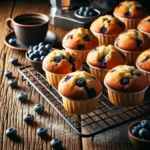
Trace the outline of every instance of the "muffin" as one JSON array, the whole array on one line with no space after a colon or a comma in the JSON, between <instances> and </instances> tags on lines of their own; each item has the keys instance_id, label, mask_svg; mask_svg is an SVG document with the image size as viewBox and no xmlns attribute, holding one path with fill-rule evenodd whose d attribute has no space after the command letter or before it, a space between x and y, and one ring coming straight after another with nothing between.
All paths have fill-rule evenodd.
<instances>
[{"instance_id":1,"label":"muffin","mask_svg":"<svg viewBox=\"0 0 150 150\"><path fill-rule=\"evenodd\" d=\"M139 22L138 26L138 30L143 33L149 36L147 37L150 37L150 16L148 16L146 17Z\"/></svg>"},{"instance_id":2,"label":"muffin","mask_svg":"<svg viewBox=\"0 0 150 150\"><path fill-rule=\"evenodd\" d=\"M94 48L98 46L98 40L90 30L82 28L77 28L79 29L74 29L69 32L63 39L63 40L62 44L65 49L70 52L74 53L79 58L81 62L85 62L86 60L87 54Z\"/></svg>"},{"instance_id":3,"label":"muffin","mask_svg":"<svg viewBox=\"0 0 150 150\"><path fill-rule=\"evenodd\" d=\"M92 111L97 108L99 97L101 95L102 89L101 83L97 80L97 78L84 71L75 71L77 72L70 73L66 76L59 82L58 89L59 93L62 97L64 108L70 113L80 115L78 114L83 114L88 113Z\"/></svg>"},{"instance_id":4,"label":"muffin","mask_svg":"<svg viewBox=\"0 0 150 150\"><path fill-rule=\"evenodd\" d=\"M138 69L142 71L148 78L150 84L150 49L147 50L141 53L138 57L136 61L136 65Z\"/></svg>"},{"instance_id":5,"label":"muffin","mask_svg":"<svg viewBox=\"0 0 150 150\"><path fill-rule=\"evenodd\" d=\"M118 50L112 45L108 45L108 46L103 45L101 46L96 48L89 53L87 57L87 64L89 65L91 74L92 74L97 77L98 80L103 81L106 74L109 70L119 65L124 65L126 63L126 59L123 53Z\"/></svg>"},{"instance_id":6,"label":"muffin","mask_svg":"<svg viewBox=\"0 0 150 150\"><path fill-rule=\"evenodd\" d=\"M145 92L148 87L148 80L146 76L139 70L132 66L122 65L120 65L110 70L106 75L104 81L105 86L107 87L108 93L109 98L112 103L118 106L122 107L126 107L135 106L142 103L144 98Z\"/></svg>"},{"instance_id":7,"label":"muffin","mask_svg":"<svg viewBox=\"0 0 150 150\"><path fill-rule=\"evenodd\" d=\"M125 25L120 20L115 17L111 15L106 15L102 16L97 19L93 22L92 23L90 27L90 29L97 37L99 41L99 45L102 46L100 45L105 45L114 44L114 42L116 38L119 34L125 30Z\"/></svg>"},{"instance_id":8,"label":"muffin","mask_svg":"<svg viewBox=\"0 0 150 150\"><path fill-rule=\"evenodd\" d=\"M149 48L150 46L149 38L147 36L135 29L129 29L131 30L127 30L119 35L115 41L115 44L114 44L117 49L123 52L126 57L127 61L127 64L131 65L135 65L135 62L140 53L145 50Z\"/></svg>"},{"instance_id":9,"label":"muffin","mask_svg":"<svg viewBox=\"0 0 150 150\"><path fill-rule=\"evenodd\" d=\"M82 66L82 64L78 58L73 53L65 51L66 50L54 50L46 56L43 62L43 70L45 71L47 79L50 85L57 87L59 82L66 74L77 71L77 70L81 70Z\"/></svg>"},{"instance_id":10,"label":"muffin","mask_svg":"<svg viewBox=\"0 0 150 150\"><path fill-rule=\"evenodd\" d=\"M117 6L116 7L114 10L114 16L121 20L121 21L125 23L126 27L126 29L137 29L137 24L138 26L139 21L147 15L146 12L146 10L144 8L139 2L135 1L124 1L122 2Z\"/></svg>"}]
</instances>

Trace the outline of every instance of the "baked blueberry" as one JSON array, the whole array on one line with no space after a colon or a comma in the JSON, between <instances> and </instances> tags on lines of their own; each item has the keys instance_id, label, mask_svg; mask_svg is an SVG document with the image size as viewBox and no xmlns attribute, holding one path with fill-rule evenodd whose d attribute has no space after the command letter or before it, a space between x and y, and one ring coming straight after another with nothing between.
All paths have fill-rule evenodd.
<instances>
[{"instance_id":1,"label":"baked blueberry","mask_svg":"<svg viewBox=\"0 0 150 150\"><path fill-rule=\"evenodd\" d=\"M131 13L132 12L128 11L125 13L125 16L129 18L130 16L131 18Z\"/></svg>"},{"instance_id":2,"label":"baked blueberry","mask_svg":"<svg viewBox=\"0 0 150 150\"><path fill-rule=\"evenodd\" d=\"M77 46L78 51L79 50L83 50L85 48L85 44L81 44Z\"/></svg>"},{"instance_id":3,"label":"baked blueberry","mask_svg":"<svg viewBox=\"0 0 150 150\"><path fill-rule=\"evenodd\" d=\"M68 34L67 39L73 39L73 35L69 35Z\"/></svg>"},{"instance_id":4,"label":"baked blueberry","mask_svg":"<svg viewBox=\"0 0 150 150\"><path fill-rule=\"evenodd\" d=\"M45 50L45 46L44 45L40 45L42 46L39 46L38 50L40 51L44 51Z\"/></svg>"},{"instance_id":5,"label":"baked blueberry","mask_svg":"<svg viewBox=\"0 0 150 150\"><path fill-rule=\"evenodd\" d=\"M8 71L7 70L4 74L5 77L10 78L12 77L12 72Z\"/></svg>"},{"instance_id":6,"label":"baked blueberry","mask_svg":"<svg viewBox=\"0 0 150 150\"><path fill-rule=\"evenodd\" d=\"M43 42L39 43L39 46L45 46L45 44L46 43Z\"/></svg>"},{"instance_id":7,"label":"baked blueberry","mask_svg":"<svg viewBox=\"0 0 150 150\"><path fill-rule=\"evenodd\" d=\"M89 98L91 99L96 96L96 92L94 88L89 88L91 89L88 89L87 93Z\"/></svg>"},{"instance_id":8,"label":"baked blueberry","mask_svg":"<svg viewBox=\"0 0 150 150\"><path fill-rule=\"evenodd\" d=\"M18 84L16 79L11 79L8 83L9 86L13 88L17 87Z\"/></svg>"},{"instance_id":9,"label":"baked blueberry","mask_svg":"<svg viewBox=\"0 0 150 150\"><path fill-rule=\"evenodd\" d=\"M54 58L54 62L58 63L63 59L59 56L58 56Z\"/></svg>"},{"instance_id":10,"label":"baked blueberry","mask_svg":"<svg viewBox=\"0 0 150 150\"><path fill-rule=\"evenodd\" d=\"M87 35L86 34L83 38L84 41L90 41L90 37Z\"/></svg>"},{"instance_id":11,"label":"baked blueberry","mask_svg":"<svg viewBox=\"0 0 150 150\"><path fill-rule=\"evenodd\" d=\"M149 55L148 57L147 55L141 62L144 62L148 60L149 59L150 59Z\"/></svg>"},{"instance_id":12,"label":"baked blueberry","mask_svg":"<svg viewBox=\"0 0 150 150\"><path fill-rule=\"evenodd\" d=\"M32 54L34 51L30 49L29 49L27 53L28 53L28 55Z\"/></svg>"},{"instance_id":13,"label":"baked blueberry","mask_svg":"<svg viewBox=\"0 0 150 150\"><path fill-rule=\"evenodd\" d=\"M50 142L50 146L55 149L58 150L62 149L62 141L59 139L54 139Z\"/></svg>"},{"instance_id":14,"label":"baked blueberry","mask_svg":"<svg viewBox=\"0 0 150 150\"><path fill-rule=\"evenodd\" d=\"M76 81L76 85L80 87L85 87L86 86L86 82L84 78L78 78Z\"/></svg>"},{"instance_id":15,"label":"baked blueberry","mask_svg":"<svg viewBox=\"0 0 150 150\"><path fill-rule=\"evenodd\" d=\"M136 40L136 44L137 48L141 48L142 42L143 44L142 40L141 40L137 38Z\"/></svg>"},{"instance_id":16,"label":"baked blueberry","mask_svg":"<svg viewBox=\"0 0 150 150\"><path fill-rule=\"evenodd\" d=\"M89 77L95 80L97 80L96 77L92 76Z\"/></svg>"},{"instance_id":17,"label":"baked blueberry","mask_svg":"<svg viewBox=\"0 0 150 150\"><path fill-rule=\"evenodd\" d=\"M42 114L43 113L45 108L44 105L40 104L38 104L34 106L34 111L40 114Z\"/></svg>"},{"instance_id":18,"label":"baked blueberry","mask_svg":"<svg viewBox=\"0 0 150 150\"><path fill-rule=\"evenodd\" d=\"M46 56L41 56L40 59L42 61L43 63L43 61L45 57Z\"/></svg>"},{"instance_id":19,"label":"baked blueberry","mask_svg":"<svg viewBox=\"0 0 150 150\"><path fill-rule=\"evenodd\" d=\"M123 86L125 86L129 84L130 83L130 79L128 78L122 78L120 82Z\"/></svg>"},{"instance_id":20,"label":"baked blueberry","mask_svg":"<svg viewBox=\"0 0 150 150\"><path fill-rule=\"evenodd\" d=\"M38 50L39 46L37 45L36 44L33 48L33 50Z\"/></svg>"},{"instance_id":21,"label":"baked blueberry","mask_svg":"<svg viewBox=\"0 0 150 150\"><path fill-rule=\"evenodd\" d=\"M144 139L145 140L150 140L150 135L149 131L145 128L141 128L143 129L140 129L139 134L140 138Z\"/></svg>"},{"instance_id":22,"label":"baked blueberry","mask_svg":"<svg viewBox=\"0 0 150 150\"><path fill-rule=\"evenodd\" d=\"M19 93L17 97L18 100L22 102L26 101L28 98L28 94L26 93Z\"/></svg>"},{"instance_id":23,"label":"baked blueberry","mask_svg":"<svg viewBox=\"0 0 150 150\"><path fill-rule=\"evenodd\" d=\"M41 61L39 57L36 57L32 60L37 62Z\"/></svg>"},{"instance_id":24,"label":"baked blueberry","mask_svg":"<svg viewBox=\"0 0 150 150\"><path fill-rule=\"evenodd\" d=\"M132 71L134 72L131 72L132 76L140 76L140 73L136 71Z\"/></svg>"},{"instance_id":25,"label":"baked blueberry","mask_svg":"<svg viewBox=\"0 0 150 150\"><path fill-rule=\"evenodd\" d=\"M109 71L112 73L116 71L114 68L113 70Z\"/></svg>"},{"instance_id":26,"label":"baked blueberry","mask_svg":"<svg viewBox=\"0 0 150 150\"><path fill-rule=\"evenodd\" d=\"M67 75L63 81L63 82L67 82L72 76L73 78L73 75Z\"/></svg>"},{"instance_id":27,"label":"baked blueberry","mask_svg":"<svg viewBox=\"0 0 150 150\"><path fill-rule=\"evenodd\" d=\"M39 128L38 130L37 128L37 135L39 135L41 137L46 137L47 135L47 129L43 128Z\"/></svg>"},{"instance_id":28,"label":"baked blueberry","mask_svg":"<svg viewBox=\"0 0 150 150\"><path fill-rule=\"evenodd\" d=\"M15 137L17 134L17 130L14 128L8 128L6 131L6 135L9 137Z\"/></svg>"},{"instance_id":29,"label":"baked blueberry","mask_svg":"<svg viewBox=\"0 0 150 150\"><path fill-rule=\"evenodd\" d=\"M103 56L99 59L99 63L101 64L99 64L100 68L106 68L107 63L106 62L105 55Z\"/></svg>"},{"instance_id":30,"label":"baked blueberry","mask_svg":"<svg viewBox=\"0 0 150 150\"><path fill-rule=\"evenodd\" d=\"M150 19L148 19L147 22L150 22Z\"/></svg>"},{"instance_id":31,"label":"baked blueberry","mask_svg":"<svg viewBox=\"0 0 150 150\"><path fill-rule=\"evenodd\" d=\"M10 61L11 64L16 65L18 64L18 59L16 58L11 58Z\"/></svg>"},{"instance_id":32,"label":"baked blueberry","mask_svg":"<svg viewBox=\"0 0 150 150\"><path fill-rule=\"evenodd\" d=\"M48 50L52 47L51 46L50 44L46 44L45 47L46 50Z\"/></svg>"},{"instance_id":33,"label":"baked blueberry","mask_svg":"<svg viewBox=\"0 0 150 150\"><path fill-rule=\"evenodd\" d=\"M103 26L102 28L101 26L100 33L105 34L107 32L107 28Z\"/></svg>"},{"instance_id":34,"label":"baked blueberry","mask_svg":"<svg viewBox=\"0 0 150 150\"><path fill-rule=\"evenodd\" d=\"M133 128L132 126L131 132L133 135L138 137L140 128L136 126L134 126Z\"/></svg>"},{"instance_id":35,"label":"baked blueberry","mask_svg":"<svg viewBox=\"0 0 150 150\"><path fill-rule=\"evenodd\" d=\"M150 120L142 120L141 123L142 128L146 128L146 129L150 130Z\"/></svg>"},{"instance_id":36,"label":"baked blueberry","mask_svg":"<svg viewBox=\"0 0 150 150\"><path fill-rule=\"evenodd\" d=\"M16 46L16 39L12 38L11 37L8 41L9 44L13 46Z\"/></svg>"},{"instance_id":37,"label":"baked blueberry","mask_svg":"<svg viewBox=\"0 0 150 150\"><path fill-rule=\"evenodd\" d=\"M25 115L23 119L24 119L24 121L28 124L33 124L34 120L34 116L32 114L29 114Z\"/></svg>"}]
</instances>

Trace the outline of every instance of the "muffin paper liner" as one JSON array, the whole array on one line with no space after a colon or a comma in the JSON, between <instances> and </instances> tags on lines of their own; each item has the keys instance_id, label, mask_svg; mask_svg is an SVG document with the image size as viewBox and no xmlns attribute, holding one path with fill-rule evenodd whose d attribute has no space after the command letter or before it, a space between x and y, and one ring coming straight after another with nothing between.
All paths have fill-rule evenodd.
<instances>
[{"instance_id":1,"label":"muffin paper liner","mask_svg":"<svg viewBox=\"0 0 150 150\"><path fill-rule=\"evenodd\" d=\"M94 49L86 50L76 50L70 49L66 47L62 46L64 47L66 51L70 52L76 55L81 62L84 63L86 60L88 53Z\"/></svg>"},{"instance_id":2,"label":"muffin paper liner","mask_svg":"<svg viewBox=\"0 0 150 150\"><path fill-rule=\"evenodd\" d=\"M141 20L143 18L137 19L132 19L124 18L117 16L114 12L114 16L123 22L124 22L125 26L126 26L126 30L131 29L137 29L138 24Z\"/></svg>"},{"instance_id":3,"label":"muffin paper liner","mask_svg":"<svg viewBox=\"0 0 150 150\"><path fill-rule=\"evenodd\" d=\"M66 111L73 114L77 114L76 115L89 113L96 109L96 108L98 105L99 97L101 94L101 93L96 97L92 99L84 100L73 100L66 97L65 97L59 93L62 98L63 101L63 105Z\"/></svg>"},{"instance_id":4,"label":"muffin paper liner","mask_svg":"<svg viewBox=\"0 0 150 150\"><path fill-rule=\"evenodd\" d=\"M136 28L142 33L146 35L150 38L150 33L142 31L139 27Z\"/></svg>"},{"instance_id":5,"label":"muffin paper liner","mask_svg":"<svg viewBox=\"0 0 150 150\"><path fill-rule=\"evenodd\" d=\"M95 76L99 81L104 81L105 76L110 69L102 69L95 67L91 65L87 62L88 66L89 64L91 74Z\"/></svg>"},{"instance_id":6,"label":"muffin paper liner","mask_svg":"<svg viewBox=\"0 0 150 150\"><path fill-rule=\"evenodd\" d=\"M146 77L148 78L149 84L150 86L150 72L144 70L140 68L137 64L136 62L136 67L142 72L143 72Z\"/></svg>"},{"instance_id":7,"label":"muffin paper liner","mask_svg":"<svg viewBox=\"0 0 150 150\"><path fill-rule=\"evenodd\" d=\"M135 64L137 57L144 51L138 51L140 52L135 51L137 52L132 52L121 49L115 45L117 44L115 42L114 46L124 54L126 58L127 62L126 64L129 65L135 65Z\"/></svg>"},{"instance_id":8,"label":"muffin paper liner","mask_svg":"<svg viewBox=\"0 0 150 150\"><path fill-rule=\"evenodd\" d=\"M132 93L126 93L120 92L113 90L106 85L105 82L104 83L107 88L109 98L112 103L117 106L122 107L130 107L138 105L142 103L144 99L145 93L146 89L147 91L148 86L143 90L138 92Z\"/></svg>"},{"instance_id":9,"label":"muffin paper liner","mask_svg":"<svg viewBox=\"0 0 150 150\"><path fill-rule=\"evenodd\" d=\"M114 45L115 40L118 36L120 34L112 35L108 35L97 33L93 31L90 29L93 34L97 37L99 42L99 46L103 45L107 45L111 44Z\"/></svg>"}]
</instances>

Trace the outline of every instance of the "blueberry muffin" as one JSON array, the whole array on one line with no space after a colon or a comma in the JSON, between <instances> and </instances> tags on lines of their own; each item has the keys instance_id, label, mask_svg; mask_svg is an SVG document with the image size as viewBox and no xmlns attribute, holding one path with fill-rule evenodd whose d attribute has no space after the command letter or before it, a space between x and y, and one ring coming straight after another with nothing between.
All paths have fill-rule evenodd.
<instances>
[{"instance_id":1,"label":"blueberry muffin","mask_svg":"<svg viewBox=\"0 0 150 150\"><path fill-rule=\"evenodd\" d=\"M149 38L147 36L135 29L129 29L131 30L127 30L119 35L115 41L115 47L124 53L127 59L127 63L133 65L134 65L137 58L140 53L150 47L150 45Z\"/></svg>"},{"instance_id":2,"label":"blueberry muffin","mask_svg":"<svg viewBox=\"0 0 150 150\"><path fill-rule=\"evenodd\" d=\"M136 29L138 24L140 20L146 16L146 10L144 8L139 2L135 1L124 1L120 3L114 10L114 16L115 16L119 19L125 23L126 27L126 29L133 29L131 28L135 29L134 28Z\"/></svg>"},{"instance_id":3,"label":"blueberry muffin","mask_svg":"<svg viewBox=\"0 0 150 150\"><path fill-rule=\"evenodd\" d=\"M150 16L148 16L146 17L139 22L138 26L138 30L143 33L149 36L150 38Z\"/></svg>"},{"instance_id":4,"label":"blueberry muffin","mask_svg":"<svg viewBox=\"0 0 150 150\"><path fill-rule=\"evenodd\" d=\"M136 61L136 65L138 69L142 71L148 78L150 84L150 49L147 50L141 53L138 57Z\"/></svg>"},{"instance_id":5,"label":"blueberry muffin","mask_svg":"<svg viewBox=\"0 0 150 150\"><path fill-rule=\"evenodd\" d=\"M74 29L69 32L63 39L63 43L62 41L63 46L66 50L75 54L81 61L82 62L86 61L86 59L88 52L92 50L94 48L98 46L98 40L90 30L82 28L77 28L79 29Z\"/></svg>"},{"instance_id":6,"label":"blueberry muffin","mask_svg":"<svg viewBox=\"0 0 150 150\"><path fill-rule=\"evenodd\" d=\"M110 101L114 104L121 107L125 107L134 106L139 104L143 102L145 92L148 87L148 80L146 76L139 70L132 66L122 65L118 65L120 66L115 67L108 72L105 77L104 82L104 83L108 90L108 93Z\"/></svg>"},{"instance_id":7,"label":"blueberry muffin","mask_svg":"<svg viewBox=\"0 0 150 150\"><path fill-rule=\"evenodd\" d=\"M98 38L99 40L99 45L103 45L114 44L114 41L115 39L118 35L119 34L125 30L125 26L123 22L122 22L117 18L111 15L106 15L102 16L97 19L91 24L90 29Z\"/></svg>"},{"instance_id":8,"label":"blueberry muffin","mask_svg":"<svg viewBox=\"0 0 150 150\"><path fill-rule=\"evenodd\" d=\"M82 64L78 58L72 53L68 52L64 50L54 50L54 51L48 54L45 58L43 62L43 70L45 71L46 75L47 78L50 84L56 87L61 79L63 77L67 74L71 72L74 72L81 69L82 65Z\"/></svg>"},{"instance_id":9,"label":"blueberry muffin","mask_svg":"<svg viewBox=\"0 0 150 150\"><path fill-rule=\"evenodd\" d=\"M58 89L59 92L62 97L64 106L67 111L74 114L81 114L88 113L92 111L96 108L98 104L98 100L100 95L102 91L102 87L100 82L97 79L97 78L84 71L77 71L67 75L59 82Z\"/></svg>"},{"instance_id":10,"label":"blueberry muffin","mask_svg":"<svg viewBox=\"0 0 150 150\"><path fill-rule=\"evenodd\" d=\"M112 45L108 45L108 46L103 45L101 46L96 48L89 53L87 57L87 62L90 67L91 74L92 74L97 77L100 81L103 81L105 76L108 71L114 67L118 66L119 65L124 65L126 63L126 59L123 53L118 50Z\"/></svg>"}]
</instances>

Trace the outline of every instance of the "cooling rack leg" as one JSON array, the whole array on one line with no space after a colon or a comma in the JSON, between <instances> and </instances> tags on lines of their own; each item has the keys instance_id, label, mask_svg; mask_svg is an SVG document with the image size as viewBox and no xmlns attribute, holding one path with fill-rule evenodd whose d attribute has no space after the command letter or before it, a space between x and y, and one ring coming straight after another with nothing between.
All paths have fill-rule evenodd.
<instances>
[{"instance_id":1,"label":"cooling rack leg","mask_svg":"<svg viewBox=\"0 0 150 150\"><path fill-rule=\"evenodd\" d=\"M92 136L91 141L93 142L95 136Z\"/></svg>"}]
</instances>

